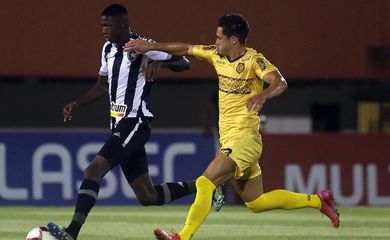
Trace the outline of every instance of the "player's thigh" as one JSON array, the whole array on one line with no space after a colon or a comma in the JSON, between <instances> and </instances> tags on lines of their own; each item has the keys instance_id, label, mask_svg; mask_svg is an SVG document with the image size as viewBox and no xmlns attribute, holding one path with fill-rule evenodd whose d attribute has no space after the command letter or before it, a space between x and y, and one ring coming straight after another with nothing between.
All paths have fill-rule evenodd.
<instances>
[{"instance_id":1,"label":"player's thigh","mask_svg":"<svg viewBox=\"0 0 390 240\"><path fill-rule=\"evenodd\" d=\"M113 130L111 135L105 143L102 148L99 152L99 154L109 161L112 167L120 164L130 158L136 152L143 148L145 144L150 136L150 130L147 119L137 118L129 118L125 119L122 119L118 124Z\"/></svg>"},{"instance_id":2,"label":"player's thigh","mask_svg":"<svg viewBox=\"0 0 390 240\"><path fill-rule=\"evenodd\" d=\"M259 175L255 177L250 179L231 179L230 183L237 193L241 198L244 202L250 202L258 198L263 192L262 175Z\"/></svg>"},{"instance_id":3,"label":"player's thigh","mask_svg":"<svg viewBox=\"0 0 390 240\"><path fill-rule=\"evenodd\" d=\"M236 167L236 163L229 157L225 155L218 153L214 159L211 162L203 173L202 175L206 177L211 181L217 186L227 181L228 181L234 177Z\"/></svg>"},{"instance_id":4,"label":"player's thigh","mask_svg":"<svg viewBox=\"0 0 390 240\"><path fill-rule=\"evenodd\" d=\"M144 146L132 154L126 161L121 162L121 168L124 175L127 181L134 191L138 198L149 197L156 194L154 187L148 172L148 165L146 152Z\"/></svg>"}]
</instances>

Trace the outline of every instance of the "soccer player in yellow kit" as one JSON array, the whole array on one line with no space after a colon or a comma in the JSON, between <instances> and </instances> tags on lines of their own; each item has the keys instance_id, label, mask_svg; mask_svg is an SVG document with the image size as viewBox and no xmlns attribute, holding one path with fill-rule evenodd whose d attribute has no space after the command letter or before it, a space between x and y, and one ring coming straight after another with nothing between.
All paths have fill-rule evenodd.
<instances>
[{"instance_id":1,"label":"soccer player in yellow kit","mask_svg":"<svg viewBox=\"0 0 390 240\"><path fill-rule=\"evenodd\" d=\"M190 209L183 229L178 233L167 233L160 229L155 229L154 233L157 239L164 240L186 240L191 239L196 231L208 215L212 195L216 186L228 181L240 196L250 210L256 213L274 209L294 209L308 207L318 209L329 217L334 227L339 227L339 216L331 190L325 190L313 195L291 192L279 189L263 194L262 177L258 160L262 151L262 141L259 132L259 120L258 113L267 99L277 96L287 89L287 83L276 67L269 62L262 54L253 49L246 47L246 41L250 26L242 15L224 15L219 19L216 35L217 39L215 45L194 45L183 43L151 43L140 41L130 41L123 48L127 51L133 51L138 54L153 50L164 51L176 56L191 55L208 62L214 66L219 80L219 115L220 151L202 174L196 181L197 192L195 200ZM267 88L263 89L264 82L270 84Z\"/></svg>"}]
</instances>

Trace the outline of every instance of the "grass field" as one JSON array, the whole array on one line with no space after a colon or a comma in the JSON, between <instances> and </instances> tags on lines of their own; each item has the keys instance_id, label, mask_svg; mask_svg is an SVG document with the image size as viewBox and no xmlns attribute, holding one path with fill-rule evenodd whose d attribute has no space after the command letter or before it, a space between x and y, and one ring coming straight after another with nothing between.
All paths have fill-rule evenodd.
<instances>
[{"instance_id":1,"label":"grass field","mask_svg":"<svg viewBox=\"0 0 390 240\"><path fill-rule=\"evenodd\" d=\"M348 207L340 208L341 216L341 226L338 230L332 228L328 219L324 217L317 211L310 209L305 209L290 211L276 210L258 214L251 213L244 207L225 206L219 213L211 212L205 223L201 227L193 239L214 240L239 240L243 239L258 240L308 239L312 240L317 239L338 239L342 240L357 239L390 239L390 208L380 207ZM154 239L152 232L155 227L160 227L166 230L174 229L180 230L189 206L168 206L166 207L96 207L90 215L79 237L80 240L132 240ZM66 226L72 214L74 208L9 207L0 207L0 240L18 240L25 239L27 232L35 226L45 225L49 220Z\"/></svg>"}]
</instances>

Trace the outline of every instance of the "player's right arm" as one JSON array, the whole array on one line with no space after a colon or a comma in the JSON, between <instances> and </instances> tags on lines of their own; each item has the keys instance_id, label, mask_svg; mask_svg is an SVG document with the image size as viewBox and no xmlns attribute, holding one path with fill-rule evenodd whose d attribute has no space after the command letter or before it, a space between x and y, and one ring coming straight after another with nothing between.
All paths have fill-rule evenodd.
<instances>
[{"instance_id":1,"label":"player's right arm","mask_svg":"<svg viewBox=\"0 0 390 240\"><path fill-rule=\"evenodd\" d=\"M101 98L107 94L108 92L108 80L107 76L105 76L99 75L97 81L93 87L85 94L78 99L65 105L63 109L64 122L70 121L72 119L72 115L73 111L81 107L97 100Z\"/></svg>"},{"instance_id":2,"label":"player's right arm","mask_svg":"<svg viewBox=\"0 0 390 240\"><path fill-rule=\"evenodd\" d=\"M193 47L195 46L187 43L170 42L172 43L149 42L142 41L138 40L131 40L124 45L124 50L127 51L133 51L137 54L141 54L146 52L155 50L156 51L161 51L166 52L172 55L178 56L182 56L193 55Z\"/></svg>"}]
</instances>

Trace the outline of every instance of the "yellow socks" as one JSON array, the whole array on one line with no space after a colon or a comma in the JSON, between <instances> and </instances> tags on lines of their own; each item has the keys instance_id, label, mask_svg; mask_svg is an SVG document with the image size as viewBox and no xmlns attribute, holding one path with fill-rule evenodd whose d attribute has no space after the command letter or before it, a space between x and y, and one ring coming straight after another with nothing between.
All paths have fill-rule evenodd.
<instances>
[{"instance_id":1,"label":"yellow socks","mask_svg":"<svg viewBox=\"0 0 390 240\"><path fill-rule=\"evenodd\" d=\"M216 187L209 179L204 176L200 176L196 181L196 185L197 191L195 200L191 207L184 227L179 234L182 240L190 240L195 232L203 222L207 216L210 210L211 206L212 194Z\"/></svg>"},{"instance_id":2,"label":"yellow socks","mask_svg":"<svg viewBox=\"0 0 390 240\"><path fill-rule=\"evenodd\" d=\"M292 209L310 207L320 209L321 207L321 201L317 195L311 195L291 192L284 190L276 190L263 194L252 202L248 202L244 203L255 213L275 209ZM190 240L199 227L203 222L210 211L212 195L216 187L209 179L204 176L200 176L196 181L197 192L195 200L191 207L185 223L185 226L179 234L182 240Z\"/></svg>"},{"instance_id":3,"label":"yellow socks","mask_svg":"<svg viewBox=\"0 0 390 240\"><path fill-rule=\"evenodd\" d=\"M275 190L270 192L263 194L252 202L247 202L245 203L251 211L256 213L273 209L295 209L299 208L310 207L320 209L321 207L321 201L317 195L313 195L290 192L285 190Z\"/></svg>"}]
</instances>

